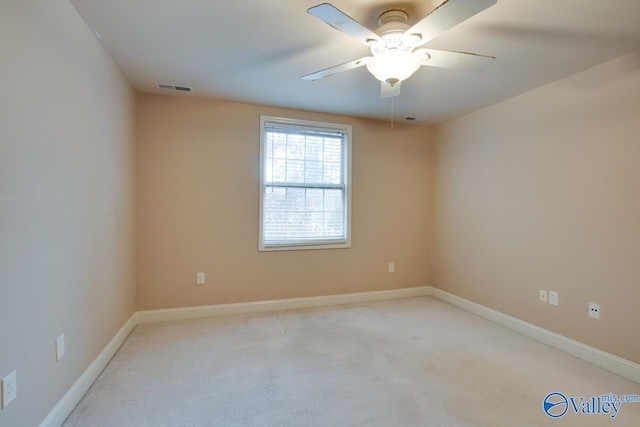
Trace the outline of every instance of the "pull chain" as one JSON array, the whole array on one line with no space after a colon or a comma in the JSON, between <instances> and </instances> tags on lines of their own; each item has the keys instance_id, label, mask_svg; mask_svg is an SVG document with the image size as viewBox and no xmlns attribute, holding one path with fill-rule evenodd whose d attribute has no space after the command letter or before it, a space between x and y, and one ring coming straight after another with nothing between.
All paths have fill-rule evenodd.
<instances>
[{"instance_id":1,"label":"pull chain","mask_svg":"<svg viewBox=\"0 0 640 427\"><path fill-rule=\"evenodd\" d=\"M391 99L391 129L395 128L394 127L394 100L395 96L392 96Z\"/></svg>"}]
</instances>

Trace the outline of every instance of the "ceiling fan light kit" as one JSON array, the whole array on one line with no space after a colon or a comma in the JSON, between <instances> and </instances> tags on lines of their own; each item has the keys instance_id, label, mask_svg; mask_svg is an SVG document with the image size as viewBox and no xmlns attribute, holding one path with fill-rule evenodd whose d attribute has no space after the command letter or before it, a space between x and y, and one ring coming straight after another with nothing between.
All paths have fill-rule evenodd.
<instances>
[{"instance_id":1,"label":"ceiling fan light kit","mask_svg":"<svg viewBox=\"0 0 640 427\"><path fill-rule=\"evenodd\" d=\"M411 51L397 50L388 50L375 56L372 61L367 64L367 70L379 80L392 86L405 80L418 70L421 64L418 58Z\"/></svg>"},{"instance_id":2,"label":"ceiling fan light kit","mask_svg":"<svg viewBox=\"0 0 640 427\"><path fill-rule=\"evenodd\" d=\"M370 73L381 82L381 94L382 98L398 96L400 88L400 83L410 77L423 65L447 68L457 68L478 69L489 60L496 58L464 52L456 52L419 48L435 37L476 14L495 4L498 0L446 0L413 26L409 26L407 13L398 9L388 10L381 14L378 20L379 28L373 32L330 4L322 3L307 10L308 13L340 31L354 38L369 47L372 56L363 58L303 76L304 80L315 80L365 65Z\"/></svg>"}]
</instances>

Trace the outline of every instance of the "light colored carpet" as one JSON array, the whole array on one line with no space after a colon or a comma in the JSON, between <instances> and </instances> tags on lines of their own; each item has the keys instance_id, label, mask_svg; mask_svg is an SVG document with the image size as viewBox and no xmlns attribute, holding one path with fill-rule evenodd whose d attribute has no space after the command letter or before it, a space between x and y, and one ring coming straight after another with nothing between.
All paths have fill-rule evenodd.
<instances>
[{"instance_id":1,"label":"light colored carpet","mask_svg":"<svg viewBox=\"0 0 640 427\"><path fill-rule=\"evenodd\" d=\"M623 403L615 420L606 415L567 414L558 419L550 419L541 408L545 395L558 390L566 395L590 397L605 394L640 394L639 385L430 297L416 298L325 308L141 325L137 326L63 426L137 426L486 426L593 425L640 426L640 403Z\"/></svg>"}]
</instances>

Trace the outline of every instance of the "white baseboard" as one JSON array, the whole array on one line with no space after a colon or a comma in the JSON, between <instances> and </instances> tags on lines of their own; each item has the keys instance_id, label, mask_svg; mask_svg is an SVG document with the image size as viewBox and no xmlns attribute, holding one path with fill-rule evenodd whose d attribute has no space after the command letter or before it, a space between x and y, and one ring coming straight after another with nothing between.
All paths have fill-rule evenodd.
<instances>
[{"instance_id":1,"label":"white baseboard","mask_svg":"<svg viewBox=\"0 0 640 427\"><path fill-rule=\"evenodd\" d=\"M308 308L368 302L374 301L405 298L420 296L426 296L431 294L431 286L418 287L346 294L275 300L190 307L183 308L137 311L136 316L136 324L166 321L182 320L236 314L247 314Z\"/></svg>"},{"instance_id":2,"label":"white baseboard","mask_svg":"<svg viewBox=\"0 0 640 427\"><path fill-rule=\"evenodd\" d=\"M430 286L347 294L240 303L168 309L139 311L134 313L42 422L39 427L60 427L65 420L103 370L135 326L139 324L164 321L182 320L236 314L247 314L358 303L423 296L431 296L524 335L532 338L635 382L640 383L640 365L502 313Z\"/></svg>"},{"instance_id":3,"label":"white baseboard","mask_svg":"<svg viewBox=\"0 0 640 427\"><path fill-rule=\"evenodd\" d=\"M136 314L134 313L115 335L101 352L94 360L40 424L39 427L60 427L66 419L107 365L116 352L136 325Z\"/></svg>"},{"instance_id":4,"label":"white baseboard","mask_svg":"<svg viewBox=\"0 0 640 427\"><path fill-rule=\"evenodd\" d=\"M640 384L640 365L590 346L505 314L478 304L436 288L431 287L431 295L436 298L493 322L519 333L532 338L585 361Z\"/></svg>"},{"instance_id":5,"label":"white baseboard","mask_svg":"<svg viewBox=\"0 0 640 427\"><path fill-rule=\"evenodd\" d=\"M190 319L236 314L246 314L347 304L430 295L431 286L418 287L358 293L301 298L205 306L170 309L139 311L133 314L79 378L40 424L39 427L60 427L106 366L135 326L139 324L153 322Z\"/></svg>"}]
</instances>

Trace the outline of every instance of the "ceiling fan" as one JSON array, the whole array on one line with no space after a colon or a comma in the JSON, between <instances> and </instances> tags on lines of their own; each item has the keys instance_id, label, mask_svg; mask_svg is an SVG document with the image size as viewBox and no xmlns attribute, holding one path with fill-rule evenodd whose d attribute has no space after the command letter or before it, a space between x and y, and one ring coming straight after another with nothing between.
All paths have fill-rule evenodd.
<instances>
[{"instance_id":1,"label":"ceiling fan","mask_svg":"<svg viewBox=\"0 0 640 427\"><path fill-rule=\"evenodd\" d=\"M421 65L448 68L483 69L494 57L471 53L419 48L429 41L458 24L495 4L498 0L446 0L413 26L407 24L408 16L406 12L400 9L390 9L381 14L378 20L379 27L374 31L365 27L329 3L320 4L308 9L308 13L369 47L372 56L368 56L303 76L304 80L315 80L366 65L369 72L381 81L381 98L399 96L401 81L408 79Z\"/></svg>"}]
</instances>

